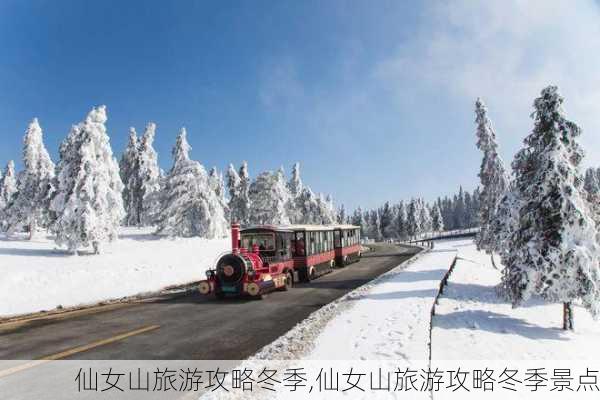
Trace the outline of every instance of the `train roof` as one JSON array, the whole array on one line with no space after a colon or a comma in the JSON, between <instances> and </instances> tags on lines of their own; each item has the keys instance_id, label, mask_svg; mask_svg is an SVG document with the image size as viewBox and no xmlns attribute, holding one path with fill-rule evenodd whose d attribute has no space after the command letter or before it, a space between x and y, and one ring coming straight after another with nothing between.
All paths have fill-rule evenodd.
<instances>
[{"instance_id":1,"label":"train roof","mask_svg":"<svg viewBox=\"0 0 600 400\"><path fill-rule=\"evenodd\" d=\"M291 232L292 231L325 231L339 229L349 230L350 229L360 229L360 227L352 225L344 224L320 225L297 224L295 225L260 225L252 226L241 229L241 231L255 230L262 229L266 230L283 231Z\"/></svg>"}]
</instances>

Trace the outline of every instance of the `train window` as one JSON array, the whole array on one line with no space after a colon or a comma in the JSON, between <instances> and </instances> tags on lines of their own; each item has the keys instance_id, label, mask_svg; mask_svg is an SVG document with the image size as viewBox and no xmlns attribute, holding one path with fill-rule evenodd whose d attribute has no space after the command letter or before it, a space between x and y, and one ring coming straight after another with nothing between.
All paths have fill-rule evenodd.
<instances>
[{"instance_id":1,"label":"train window","mask_svg":"<svg viewBox=\"0 0 600 400\"><path fill-rule=\"evenodd\" d=\"M275 251L275 239L273 234L267 233L244 233L241 237L241 246L251 251L254 244L258 245L261 251Z\"/></svg>"},{"instance_id":2,"label":"train window","mask_svg":"<svg viewBox=\"0 0 600 400\"><path fill-rule=\"evenodd\" d=\"M325 232L319 232L319 251L320 253L325 251L325 244L326 246L325 239Z\"/></svg>"},{"instance_id":3,"label":"train window","mask_svg":"<svg viewBox=\"0 0 600 400\"><path fill-rule=\"evenodd\" d=\"M281 232L283 233L277 233L276 238L277 236L277 256L286 259L290 257L290 237L288 233L287 233Z\"/></svg>"},{"instance_id":4,"label":"train window","mask_svg":"<svg viewBox=\"0 0 600 400\"><path fill-rule=\"evenodd\" d=\"M316 244L316 237L315 232L309 232L308 235L310 243L310 250L309 254L315 254L317 249Z\"/></svg>"},{"instance_id":5,"label":"train window","mask_svg":"<svg viewBox=\"0 0 600 400\"><path fill-rule=\"evenodd\" d=\"M334 233L334 247L336 248L340 248L341 246L341 231L339 230L335 230Z\"/></svg>"},{"instance_id":6,"label":"train window","mask_svg":"<svg viewBox=\"0 0 600 400\"><path fill-rule=\"evenodd\" d=\"M305 236L304 232L296 232L296 236L294 250L294 255L297 256L305 256Z\"/></svg>"}]
</instances>

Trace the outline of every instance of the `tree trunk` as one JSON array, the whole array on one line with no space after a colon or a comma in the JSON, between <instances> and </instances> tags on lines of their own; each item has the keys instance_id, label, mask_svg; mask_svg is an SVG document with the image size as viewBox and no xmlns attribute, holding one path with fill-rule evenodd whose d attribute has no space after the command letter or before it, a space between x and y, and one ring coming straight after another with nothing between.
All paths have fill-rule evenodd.
<instances>
[{"instance_id":1,"label":"tree trunk","mask_svg":"<svg viewBox=\"0 0 600 400\"><path fill-rule=\"evenodd\" d=\"M499 270L495 263L494 257L493 253L491 254L490 254L492 266L497 270Z\"/></svg>"},{"instance_id":2,"label":"tree trunk","mask_svg":"<svg viewBox=\"0 0 600 400\"><path fill-rule=\"evenodd\" d=\"M31 221L29 225L29 232L30 230L29 240L31 240L34 238L36 229L36 225L35 221Z\"/></svg>"},{"instance_id":3,"label":"tree trunk","mask_svg":"<svg viewBox=\"0 0 600 400\"><path fill-rule=\"evenodd\" d=\"M565 302L567 303L563 303L563 330L571 330L571 332L574 328L573 319L573 313L572 306L570 302Z\"/></svg>"}]
</instances>

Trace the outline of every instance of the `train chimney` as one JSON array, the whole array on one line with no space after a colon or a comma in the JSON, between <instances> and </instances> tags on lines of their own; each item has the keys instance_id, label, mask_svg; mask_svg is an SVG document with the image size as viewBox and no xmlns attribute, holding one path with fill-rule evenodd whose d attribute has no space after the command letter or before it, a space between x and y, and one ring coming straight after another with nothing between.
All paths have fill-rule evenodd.
<instances>
[{"instance_id":1,"label":"train chimney","mask_svg":"<svg viewBox=\"0 0 600 400\"><path fill-rule=\"evenodd\" d=\"M231 230L232 250L233 254L238 254L239 250L240 234L240 224L234 222L231 226Z\"/></svg>"}]
</instances>

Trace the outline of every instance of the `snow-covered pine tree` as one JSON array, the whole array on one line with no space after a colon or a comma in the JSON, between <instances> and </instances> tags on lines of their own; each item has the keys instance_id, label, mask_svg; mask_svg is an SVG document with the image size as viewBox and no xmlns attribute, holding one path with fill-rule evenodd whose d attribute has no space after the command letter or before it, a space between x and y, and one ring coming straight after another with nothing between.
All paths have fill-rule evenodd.
<instances>
[{"instance_id":1,"label":"snow-covered pine tree","mask_svg":"<svg viewBox=\"0 0 600 400\"><path fill-rule=\"evenodd\" d=\"M421 231L420 218L420 214L419 205L416 199L411 199L407 209L407 232L409 239L414 239Z\"/></svg>"},{"instance_id":2,"label":"snow-covered pine tree","mask_svg":"<svg viewBox=\"0 0 600 400\"><path fill-rule=\"evenodd\" d=\"M351 224L357 226L361 227L361 236L365 234L366 230L366 227L363 213L361 207L358 207L354 212L351 218Z\"/></svg>"},{"instance_id":3,"label":"snow-covered pine tree","mask_svg":"<svg viewBox=\"0 0 600 400\"><path fill-rule=\"evenodd\" d=\"M251 185L249 191L251 208L250 209L250 223L259 225L266 224L285 225L290 223L289 217L287 213L288 208L288 204L291 199L289 191L286 184L284 173L280 170L272 173L267 171L258 175L256 179Z\"/></svg>"},{"instance_id":4,"label":"snow-covered pine tree","mask_svg":"<svg viewBox=\"0 0 600 400\"><path fill-rule=\"evenodd\" d=\"M393 215L392 207L390 205L388 201L386 201L379 211L380 219L380 228L383 238L390 238L394 236Z\"/></svg>"},{"instance_id":5,"label":"snow-covered pine tree","mask_svg":"<svg viewBox=\"0 0 600 400\"><path fill-rule=\"evenodd\" d=\"M444 222L439 205L436 201L432 206L431 211L431 222L432 230L435 232L440 232L444 230Z\"/></svg>"},{"instance_id":6,"label":"snow-covered pine tree","mask_svg":"<svg viewBox=\"0 0 600 400\"><path fill-rule=\"evenodd\" d=\"M120 174L123 185L123 203L126 215L124 222L126 226L140 226L140 214L141 204L139 180L139 147L137 134L134 127L130 127L129 132L129 140L124 152L119 163Z\"/></svg>"},{"instance_id":7,"label":"snow-covered pine tree","mask_svg":"<svg viewBox=\"0 0 600 400\"><path fill-rule=\"evenodd\" d=\"M499 242L493 234L492 226L496 217L496 211L500 198L503 196L508 184L508 179L504 165L502 160L498 153L498 145L496 139L496 135L490 120L487 115L487 109L482 100L478 98L475 105L476 118L477 130L476 128L477 144L477 148L482 151L483 157L480 169L479 176L482 188L479 200L481 201L479 210L480 230L476 238L476 245L479 250L484 250L490 255L494 266L493 252L498 250L497 245Z\"/></svg>"},{"instance_id":8,"label":"snow-covered pine tree","mask_svg":"<svg viewBox=\"0 0 600 400\"><path fill-rule=\"evenodd\" d=\"M379 242L382 238L380 219L380 216L378 210L371 210L369 214L368 220L369 230L369 237Z\"/></svg>"},{"instance_id":9,"label":"snow-covered pine tree","mask_svg":"<svg viewBox=\"0 0 600 400\"><path fill-rule=\"evenodd\" d=\"M239 224L246 225L250 223L250 213L251 203L249 191L250 189L251 181L248 170L248 165L246 161L243 161L238 174L240 179L239 183L238 200L236 204L237 209L236 212L239 217Z\"/></svg>"},{"instance_id":10,"label":"snow-covered pine tree","mask_svg":"<svg viewBox=\"0 0 600 400\"><path fill-rule=\"evenodd\" d=\"M140 225L147 226L153 225L156 221L157 215L161 207L160 190L161 190L160 179L160 170L158 164L158 157L157 153L153 147L156 131L156 124L150 121L146 127L139 144L139 169L138 175L140 191L139 190L140 206Z\"/></svg>"},{"instance_id":11,"label":"snow-covered pine tree","mask_svg":"<svg viewBox=\"0 0 600 400\"><path fill-rule=\"evenodd\" d=\"M225 186L223 176L221 173L219 173L216 167L212 167L209 173L209 185L216 195L224 211L226 219L229 221L230 217L229 207L225 195Z\"/></svg>"},{"instance_id":12,"label":"snow-covered pine tree","mask_svg":"<svg viewBox=\"0 0 600 400\"><path fill-rule=\"evenodd\" d=\"M320 216L320 220L319 224L327 225L334 224L336 221L337 216L336 215L335 206L332 197L329 195L324 196L321 192L316 198L316 200L318 207Z\"/></svg>"},{"instance_id":13,"label":"snow-covered pine tree","mask_svg":"<svg viewBox=\"0 0 600 400\"><path fill-rule=\"evenodd\" d=\"M419 224L421 228L421 232L427 234L431 232L432 228L432 221L429 208L423 199L419 199Z\"/></svg>"},{"instance_id":14,"label":"snow-covered pine tree","mask_svg":"<svg viewBox=\"0 0 600 400\"><path fill-rule=\"evenodd\" d=\"M585 182L584 186L586 193L587 197L597 229L600 229L600 178L594 168L587 168L585 175ZM600 243L600 234L597 241Z\"/></svg>"},{"instance_id":15,"label":"snow-covered pine tree","mask_svg":"<svg viewBox=\"0 0 600 400\"><path fill-rule=\"evenodd\" d=\"M242 216L239 211L240 208L238 204L240 200L240 178L237 172L232 164L230 164L226 174L227 180L227 188L229 195L229 200L228 207L230 214L230 220L233 224L233 222L238 222L242 220Z\"/></svg>"},{"instance_id":16,"label":"snow-covered pine tree","mask_svg":"<svg viewBox=\"0 0 600 400\"><path fill-rule=\"evenodd\" d=\"M596 170L593 168L588 168L585 173L584 187L587 192L591 194L596 194L600 193L600 183L597 174Z\"/></svg>"},{"instance_id":17,"label":"snow-covered pine tree","mask_svg":"<svg viewBox=\"0 0 600 400\"><path fill-rule=\"evenodd\" d=\"M292 168L292 176L287 184L291 197L291 201L289 202L288 213L291 223L303 223L307 218L302 213L304 205L302 204L306 199L307 193L303 193L304 187L300 175L300 163L295 163Z\"/></svg>"},{"instance_id":18,"label":"snow-covered pine tree","mask_svg":"<svg viewBox=\"0 0 600 400\"><path fill-rule=\"evenodd\" d=\"M573 329L572 301L578 299L596 317L600 308L600 250L595 238L597 233L583 189L583 177L578 168L584 154L576 139L580 134L580 128L573 122L566 119L562 105L563 99L555 85L543 89L540 97L534 101L534 130L524 141L525 147L519 152L514 165L517 191L520 199L519 230L512 243L508 264L508 286L514 306L518 306L536 292L548 301L564 303L563 329Z\"/></svg>"},{"instance_id":19,"label":"snow-covered pine tree","mask_svg":"<svg viewBox=\"0 0 600 400\"><path fill-rule=\"evenodd\" d=\"M505 267L502 270L502 277L501 282L497 289L498 294L507 300L512 302L512 293L509 286L509 268L507 267L510 263L511 251L513 247L512 241L516 239L519 229L519 216L520 204L515 181L510 181L504 194L500 199L497 205L496 215L490 227L490 232L496 240L495 246L495 250L499 255L502 263Z\"/></svg>"},{"instance_id":20,"label":"snow-covered pine tree","mask_svg":"<svg viewBox=\"0 0 600 400\"><path fill-rule=\"evenodd\" d=\"M9 234L21 229L26 228L30 235L30 239L34 236L38 227L47 228L51 222L51 215L49 210L50 200L54 192L55 167L43 143L43 133L36 117L34 118L27 128L23 141L23 163L24 169L19 176L17 193L8 206L6 213L7 230Z\"/></svg>"},{"instance_id":21,"label":"snow-covered pine tree","mask_svg":"<svg viewBox=\"0 0 600 400\"><path fill-rule=\"evenodd\" d=\"M207 238L216 238L228 236L228 225L223 208L216 194L209 186L208 175L204 167L198 162L190 159L189 154L191 148L187 140L187 131L182 128L172 151L173 165L167 177L165 186L163 190L161 207L157 215L157 234L166 234L170 236L183 237L197 236Z\"/></svg>"},{"instance_id":22,"label":"snow-covered pine tree","mask_svg":"<svg viewBox=\"0 0 600 400\"><path fill-rule=\"evenodd\" d=\"M7 164L1 179L0 180L0 231L6 231L6 209L11 202L17 191L17 183L14 160L10 160Z\"/></svg>"},{"instance_id":23,"label":"snow-covered pine tree","mask_svg":"<svg viewBox=\"0 0 600 400\"><path fill-rule=\"evenodd\" d=\"M321 222L320 208L317 202L317 198L310 188L307 186L303 186L295 200L296 214L297 220L293 221L293 223L304 224L320 224Z\"/></svg>"},{"instance_id":24,"label":"snow-covered pine tree","mask_svg":"<svg viewBox=\"0 0 600 400\"><path fill-rule=\"evenodd\" d=\"M303 184L300 175L300 165L298 162L293 165L292 170L292 174L289 182L288 183L288 187L291 194L294 198L298 196L301 192L303 188Z\"/></svg>"},{"instance_id":25,"label":"snow-covered pine tree","mask_svg":"<svg viewBox=\"0 0 600 400\"><path fill-rule=\"evenodd\" d=\"M125 214L123 206L122 192L123 186L119 173L118 163L113 156L105 126L107 118L105 106L100 106L91 110L84 121L72 127L69 135L60 146L60 159L57 169L57 191L50 207L56 212L57 218L52 228L56 235L55 241L59 245L66 245L69 250L74 252L83 247L92 246L96 254L100 252L100 247L102 243L116 239L118 235L117 230Z\"/></svg>"},{"instance_id":26,"label":"snow-covered pine tree","mask_svg":"<svg viewBox=\"0 0 600 400\"><path fill-rule=\"evenodd\" d=\"M339 209L337 213L337 223L340 224L346 224L346 222L347 222L345 209L343 204L342 204Z\"/></svg>"},{"instance_id":27,"label":"snow-covered pine tree","mask_svg":"<svg viewBox=\"0 0 600 400\"><path fill-rule=\"evenodd\" d=\"M404 240L408 237L407 226L407 212L406 207L404 201L400 201L397 205L397 210L395 220L394 219L395 230L399 239Z\"/></svg>"}]
</instances>

